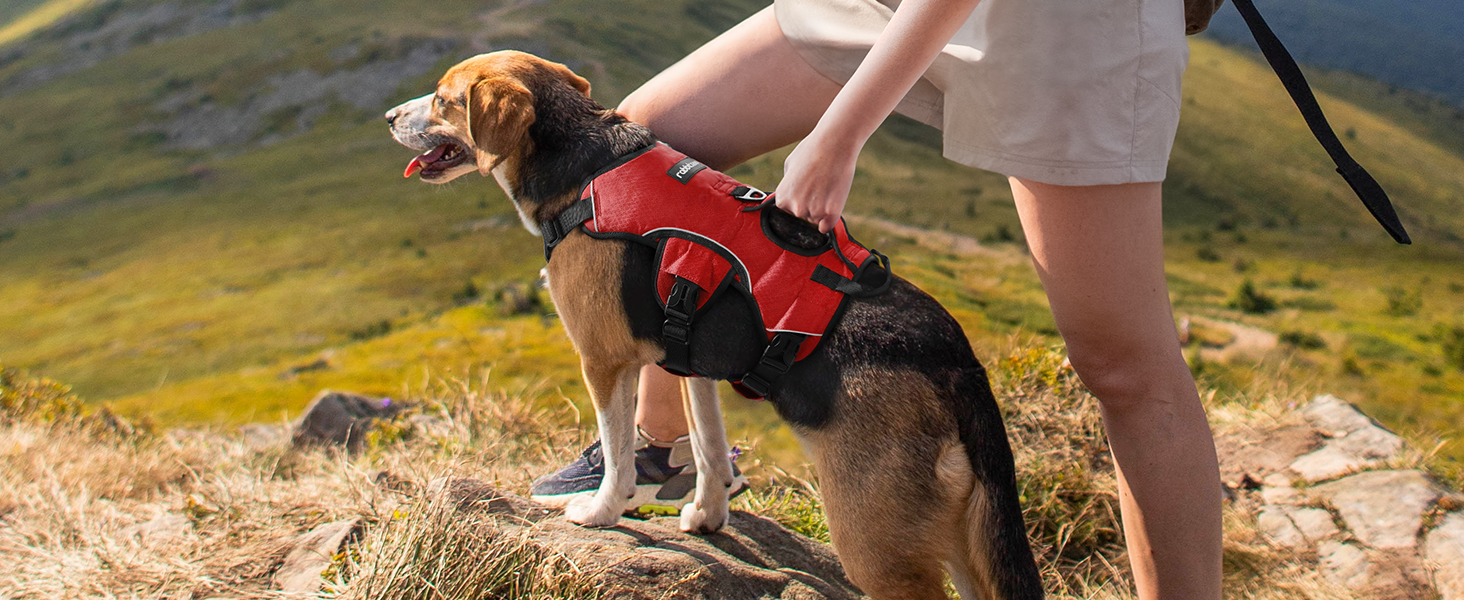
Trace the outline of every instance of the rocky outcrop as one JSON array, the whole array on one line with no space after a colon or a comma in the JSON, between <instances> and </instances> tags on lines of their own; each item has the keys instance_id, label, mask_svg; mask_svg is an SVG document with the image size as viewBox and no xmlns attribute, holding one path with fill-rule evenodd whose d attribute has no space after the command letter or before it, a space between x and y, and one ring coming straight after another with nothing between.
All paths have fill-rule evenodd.
<instances>
[{"instance_id":1,"label":"rocky outcrop","mask_svg":"<svg viewBox=\"0 0 1464 600\"><path fill-rule=\"evenodd\" d=\"M403 410L403 406L389 398L374 398L352 393L324 390L313 399L294 428L291 438L293 445L298 448L317 446L343 446L353 452L359 450L364 443L366 434L376 422L393 418Z\"/></svg>"},{"instance_id":2,"label":"rocky outcrop","mask_svg":"<svg viewBox=\"0 0 1464 600\"><path fill-rule=\"evenodd\" d=\"M1226 484L1237 489L1236 501L1255 510L1257 526L1274 545L1302 552L1316 552L1318 569L1333 581L1370 598L1421 598L1438 592L1446 600L1464 600L1464 513L1441 513L1439 502L1450 494L1421 470L1387 468L1401 460L1406 443L1342 399L1324 394L1301 408L1299 422L1247 425L1226 430L1217 439Z\"/></svg>"},{"instance_id":3,"label":"rocky outcrop","mask_svg":"<svg viewBox=\"0 0 1464 600\"><path fill-rule=\"evenodd\" d=\"M587 529L566 521L561 513L474 479L437 480L428 485L428 494L446 494L459 511L483 511L511 518L498 519L495 525L511 535L525 535L594 574L605 597L631 599L679 599L740 600L750 598L774 598L791 600L852 599L863 597L845 578L835 553L828 546L788 530L772 520L744 512L734 511L727 526L714 535L693 535L680 532L677 518L624 519L615 528Z\"/></svg>"}]
</instances>

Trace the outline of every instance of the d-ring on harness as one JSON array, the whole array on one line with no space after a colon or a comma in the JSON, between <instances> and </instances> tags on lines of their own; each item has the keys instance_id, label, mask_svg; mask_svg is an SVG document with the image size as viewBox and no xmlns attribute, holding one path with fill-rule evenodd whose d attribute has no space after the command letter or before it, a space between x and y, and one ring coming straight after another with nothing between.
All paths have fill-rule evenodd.
<instances>
[{"instance_id":1,"label":"d-ring on harness","mask_svg":"<svg viewBox=\"0 0 1464 600\"><path fill-rule=\"evenodd\" d=\"M692 377L690 340L697 314L730 287L746 294L770 341L759 362L733 386L746 397L762 398L797 361L811 355L849 297L866 297L885 293L892 281L888 258L852 240L842 219L819 248L807 249L789 244L772 232L769 223L774 196L740 183L658 142L621 158L591 177L582 188L580 199L555 218L541 223L546 260L571 231L581 227L590 237L624 239L657 248L656 294L666 314L661 337L667 353L660 365L673 374ZM869 269L884 271L871 277L880 285L863 284Z\"/></svg>"}]
</instances>

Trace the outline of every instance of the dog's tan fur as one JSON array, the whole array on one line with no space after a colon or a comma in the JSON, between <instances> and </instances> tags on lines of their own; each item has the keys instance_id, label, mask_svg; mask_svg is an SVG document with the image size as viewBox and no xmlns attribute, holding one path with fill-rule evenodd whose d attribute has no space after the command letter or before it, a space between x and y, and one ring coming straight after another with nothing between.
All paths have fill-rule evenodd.
<instances>
[{"instance_id":1,"label":"dog's tan fur","mask_svg":"<svg viewBox=\"0 0 1464 600\"><path fill-rule=\"evenodd\" d=\"M987 500L951 415L949 391L915 368L863 367L844 372L836 399L838 408L823 427L797 428L820 474L831 534L850 579L873 598L944 598L942 563L966 600L1009 598L997 581L997 558L982 539L989 522ZM634 489L633 439L634 385L637 370L664 357L660 344L633 336L621 295L626 241L593 238L575 231L556 248L547 267L551 297L582 362L582 370L599 418L606 468L604 483L593 501L569 505L567 518L589 526L613 526ZM504 186L530 229L578 199L578 193L538 200L520 197L513 186L534 146L527 133L536 120L533 90L566 83L587 96L590 85L564 67L523 53L500 52L467 59L444 74L434 95L404 104L387 115L399 142L423 150L428 140L450 139L470 150L477 171L493 175ZM713 382L690 378L682 386L699 474L696 499L683 513L682 529L711 532L725 524L731 471ZM433 178L447 181L475 169L460 164ZM396 118L412 119L414 124L397 124Z\"/></svg>"}]
</instances>

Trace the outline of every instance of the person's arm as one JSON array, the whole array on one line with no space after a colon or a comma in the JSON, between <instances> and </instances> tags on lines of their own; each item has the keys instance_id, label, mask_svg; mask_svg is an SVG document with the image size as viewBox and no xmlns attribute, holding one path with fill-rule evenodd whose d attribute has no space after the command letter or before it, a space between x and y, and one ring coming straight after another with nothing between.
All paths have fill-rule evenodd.
<instances>
[{"instance_id":1,"label":"person's arm","mask_svg":"<svg viewBox=\"0 0 1464 600\"><path fill-rule=\"evenodd\" d=\"M836 225L846 202L854 172L855 161L863 145L931 64L956 31L969 17L979 0L904 0L859 67L834 100L813 131L795 149L786 160L784 177L777 187L777 206L788 212L817 224L821 232L828 232Z\"/></svg>"}]
</instances>

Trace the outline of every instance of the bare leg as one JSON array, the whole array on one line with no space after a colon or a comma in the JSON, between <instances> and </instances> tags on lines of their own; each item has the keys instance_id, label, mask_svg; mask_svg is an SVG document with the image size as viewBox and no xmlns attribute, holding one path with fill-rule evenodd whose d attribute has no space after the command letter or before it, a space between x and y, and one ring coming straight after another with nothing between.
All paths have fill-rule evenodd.
<instances>
[{"instance_id":1,"label":"bare leg","mask_svg":"<svg viewBox=\"0 0 1464 600\"><path fill-rule=\"evenodd\" d=\"M662 141L718 170L726 170L749 159L800 140L811 131L841 87L809 66L783 35L771 11L764 11L727 31L661 73L626 98L618 110L629 119L647 125ZM668 441L689 433L675 377L657 367L649 365L641 370L636 422L653 438Z\"/></svg>"},{"instance_id":2,"label":"bare leg","mask_svg":"<svg viewBox=\"0 0 1464 600\"><path fill-rule=\"evenodd\" d=\"M1125 534L1140 599L1178 599L1219 600L1221 577L1221 490L1213 438L1175 332L1163 267L1160 183L1075 187L1056 186L1012 178L1011 183L1033 258L1076 371L1100 401L1111 448L1119 470L1120 495Z\"/></svg>"}]
</instances>

